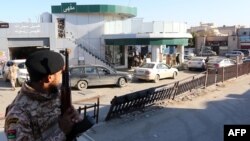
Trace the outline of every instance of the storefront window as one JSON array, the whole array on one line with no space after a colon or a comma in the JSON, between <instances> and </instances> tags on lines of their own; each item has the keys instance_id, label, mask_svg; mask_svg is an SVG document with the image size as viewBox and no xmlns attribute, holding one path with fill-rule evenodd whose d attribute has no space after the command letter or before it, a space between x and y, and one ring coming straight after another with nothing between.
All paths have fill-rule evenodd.
<instances>
[{"instance_id":1,"label":"storefront window","mask_svg":"<svg viewBox=\"0 0 250 141\"><path fill-rule=\"evenodd\" d=\"M115 65L116 66L120 66L125 65L125 50L124 46L106 46L105 51L105 57L108 62Z\"/></svg>"}]
</instances>

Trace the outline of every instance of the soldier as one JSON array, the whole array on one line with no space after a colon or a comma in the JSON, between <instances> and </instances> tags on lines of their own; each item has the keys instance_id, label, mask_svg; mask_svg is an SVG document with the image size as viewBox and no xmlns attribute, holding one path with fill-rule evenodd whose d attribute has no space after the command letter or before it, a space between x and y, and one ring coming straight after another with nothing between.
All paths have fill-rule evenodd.
<instances>
[{"instance_id":1,"label":"soldier","mask_svg":"<svg viewBox=\"0 0 250 141\"><path fill-rule=\"evenodd\" d=\"M11 65L9 69L10 80L12 88L12 90L15 90L17 75L18 69L19 69L16 64L17 63L13 63L12 67Z\"/></svg>"},{"instance_id":2,"label":"soldier","mask_svg":"<svg viewBox=\"0 0 250 141\"><path fill-rule=\"evenodd\" d=\"M62 141L66 140L66 136L71 132L73 125L81 121L82 120L79 115L77 111L71 106L62 116L60 109L60 95L58 87L61 82L62 75L62 71L64 66L64 60L60 54L49 50L45 50L43 51L38 51L30 55L27 59L25 63L30 76L30 81L25 82L18 94L14 100L6 109L4 131L6 135L8 140L24 141L36 141L34 140L45 141L49 140L58 141Z\"/></svg>"}]
</instances>

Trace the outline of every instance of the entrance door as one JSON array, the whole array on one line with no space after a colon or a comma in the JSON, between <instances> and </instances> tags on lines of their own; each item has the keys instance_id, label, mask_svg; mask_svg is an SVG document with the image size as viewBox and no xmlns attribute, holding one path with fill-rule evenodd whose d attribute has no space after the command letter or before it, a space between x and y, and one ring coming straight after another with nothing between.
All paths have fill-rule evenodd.
<instances>
[{"instance_id":1,"label":"entrance door","mask_svg":"<svg viewBox=\"0 0 250 141\"><path fill-rule=\"evenodd\" d=\"M116 66L120 66L125 65L125 51L124 46L106 46L105 55L107 61L109 61L109 63L114 64Z\"/></svg>"}]
</instances>

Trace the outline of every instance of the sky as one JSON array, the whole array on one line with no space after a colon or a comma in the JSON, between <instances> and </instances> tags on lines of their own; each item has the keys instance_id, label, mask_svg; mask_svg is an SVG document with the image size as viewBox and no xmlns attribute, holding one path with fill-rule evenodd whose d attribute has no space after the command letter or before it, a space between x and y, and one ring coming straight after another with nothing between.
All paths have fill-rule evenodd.
<instances>
[{"instance_id":1,"label":"sky","mask_svg":"<svg viewBox=\"0 0 250 141\"><path fill-rule=\"evenodd\" d=\"M75 1L69 0L9 0L1 3L0 14L0 21L11 22L9 23L24 22L39 22L40 16L43 12L47 12L51 13L51 5L61 5L61 3L70 2L75 2L79 5L100 4L107 4L129 6L137 8L137 18L143 18L144 22L155 21L184 22L190 27L193 26L199 26L200 22L207 23L213 23L217 26L224 26L243 25L250 26L250 0L73 0Z\"/></svg>"}]
</instances>

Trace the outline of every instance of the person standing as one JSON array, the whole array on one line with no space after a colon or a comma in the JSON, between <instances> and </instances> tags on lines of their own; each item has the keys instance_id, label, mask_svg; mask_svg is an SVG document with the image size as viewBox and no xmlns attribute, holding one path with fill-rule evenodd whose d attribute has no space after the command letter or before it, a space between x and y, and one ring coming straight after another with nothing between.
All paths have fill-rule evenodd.
<instances>
[{"instance_id":1,"label":"person standing","mask_svg":"<svg viewBox=\"0 0 250 141\"><path fill-rule=\"evenodd\" d=\"M176 64L179 65L180 63L180 58L178 53L176 56Z\"/></svg>"},{"instance_id":2,"label":"person standing","mask_svg":"<svg viewBox=\"0 0 250 141\"><path fill-rule=\"evenodd\" d=\"M15 90L16 82L17 78L18 68L16 63L13 63L12 67L11 65L9 69L10 80L12 88L12 90Z\"/></svg>"},{"instance_id":3,"label":"person standing","mask_svg":"<svg viewBox=\"0 0 250 141\"><path fill-rule=\"evenodd\" d=\"M52 51L46 50L38 51L30 55L27 59L25 63L30 76L30 80L24 83L21 89L18 94L10 105L6 109L4 129L6 136L9 141L38 141L65 141L72 130L74 125L82 120L79 114L72 105L62 114L60 108L61 104L60 99L61 94L58 88L60 86L62 79L62 73L64 66L64 60L61 54Z\"/></svg>"}]
</instances>

